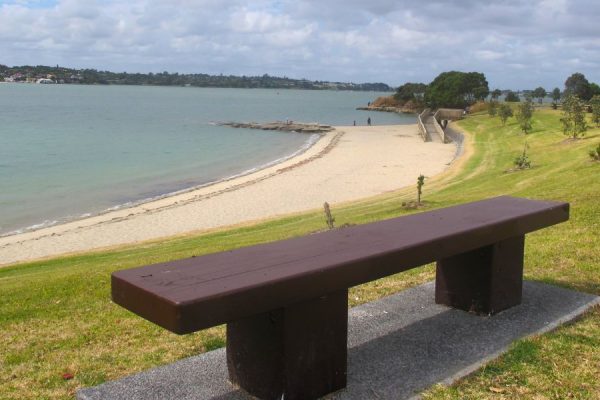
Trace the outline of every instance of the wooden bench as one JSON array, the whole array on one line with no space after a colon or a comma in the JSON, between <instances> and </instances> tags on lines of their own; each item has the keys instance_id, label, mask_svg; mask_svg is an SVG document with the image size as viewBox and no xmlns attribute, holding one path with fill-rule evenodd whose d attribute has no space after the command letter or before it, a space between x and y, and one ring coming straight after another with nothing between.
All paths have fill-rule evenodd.
<instances>
[{"instance_id":1,"label":"wooden bench","mask_svg":"<svg viewBox=\"0 0 600 400\"><path fill-rule=\"evenodd\" d=\"M504 196L427 212L208 255L115 272L112 276L112 297L116 303L173 332L183 334L227 323L227 361L231 381L255 396L264 399L313 399L346 387L348 288L437 260L435 302L472 312L493 314L521 303L524 243L526 233L568 220L569 203L538 201Z\"/></svg>"}]
</instances>

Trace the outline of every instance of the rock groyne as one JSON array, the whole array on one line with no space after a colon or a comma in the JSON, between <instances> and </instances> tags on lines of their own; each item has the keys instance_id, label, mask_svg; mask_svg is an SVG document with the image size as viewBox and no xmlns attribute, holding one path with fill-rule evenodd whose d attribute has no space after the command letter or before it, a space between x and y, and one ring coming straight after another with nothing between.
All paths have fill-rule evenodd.
<instances>
[{"instance_id":1,"label":"rock groyne","mask_svg":"<svg viewBox=\"0 0 600 400\"><path fill-rule=\"evenodd\" d=\"M281 131L314 134L323 134L334 130L333 126L316 123L303 123L288 121L275 121L277 122L260 123L252 122L248 123L234 122L227 122L219 123L219 125L228 126L235 128L240 128Z\"/></svg>"},{"instance_id":2,"label":"rock groyne","mask_svg":"<svg viewBox=\"0 0 600 400\"><path fill-rule=\"evenodd\" d=\"M356 110L373 111L386 112L403 113L414 114L419 112L417 109L413 108L400 107L384 106L369 106L365 107L357 107Z\"/></svg>"}]
</instances>

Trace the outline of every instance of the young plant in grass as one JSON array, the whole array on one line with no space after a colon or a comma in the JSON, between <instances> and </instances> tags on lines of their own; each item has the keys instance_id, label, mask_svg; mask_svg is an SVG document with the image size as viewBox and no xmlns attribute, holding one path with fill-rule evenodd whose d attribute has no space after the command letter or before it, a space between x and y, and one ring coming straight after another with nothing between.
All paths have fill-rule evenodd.
<instances>
[{"instance_id":1,"label":"young plant in grass","mask_svg":"<svg viewBox=\"0 0 600 400\"><path fill-rule=\"evenodd\" d=\"M514 164L516 168L517 169L521 170L531 168L531 162L528 156L527 151L529 147L527 143L528 142L525 142L523 150L521 154L514 160Z\"/></svg>"},{"instance_id":2,"label":"young plant in grass","mask_svg":"<svg viewBox=\"0 0 600 400\"><path fill-rule=\"evenodd\" d=\"M523 132L527 135L532 129L532 118L534 110L534 107L531 99L527 99L527 100L519 105L516 117L520 127Z\"/></svg>"},{"instance_id":3,"label":"young plant in grass","mask_svg":"<svg viewBox=\"0 0 600 400\"><path fill-rule=\"evenodd\" d=\"M563 115L561 119L564 134L574 139L584 136L588 128L585 116L585 104L575 95L568 95L563 102Z\"/></svg>"},{"instance_id":4,"label":"young plant in grass","mask_svg":"<svg viewBox=\"0 0 600 400\"><path fill-rule=\"evenodd\" d=\"M333 229L335 228L334 221L335 223L335 219L332 215L329 204L326 201L324 204L324 210L326 222L329 229Z\"/></svg>"},{"instance_id":5,"label":"young plant in grass","mask_svg":"<svg viewBox=\"0 0 600 400\"><path fill-rule=\"evenodd\" d=\"M596 148L591 149L588 153L593 162L594 161L600 161L600 143L599 143Z\"/></svg>"},{"instance_id":6,"label":"young plant in grass","mask_svg":"<svg viewBox=\"0 0 600 400\"><path fill-rule=\"evenodd\" d=\"M499 107L498 111L498 115L501 121L504 127L508 118L513 116L513 112L511 107L507 104L501 104Z\"/></svg>"}]
</instances>

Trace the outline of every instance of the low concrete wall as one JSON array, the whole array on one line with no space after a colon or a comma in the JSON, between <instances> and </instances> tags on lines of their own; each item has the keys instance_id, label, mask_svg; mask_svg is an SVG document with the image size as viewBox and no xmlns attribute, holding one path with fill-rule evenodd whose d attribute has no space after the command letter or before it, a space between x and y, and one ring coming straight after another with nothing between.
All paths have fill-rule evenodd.
<instances>
[{"instance_id":1,"label":"low concrete wall","mask_svg":"<svg viewBox=\"0 0 600 400\"><path fill-rule=\"evenodd\" d=\"M436 119L441 120L456 120L461 119L463 118L464 110L460 109L441 108L437 110L436 115Z\"/></svg>"},{"instance_id":2,"label":"low concrete wall","mask_svg":"<svg viewBox=\"0 0 600 400\"><path fill-rule=\"evenodd\" d=\"M422 113L417 116L417 120L420 133L422 137L425 142L431 141L431 140L423 123L423 118L431 112L429 108L427 108L421 112Z\"/></svg>"},{"instance_id":3,"label":"low concrete wall","mask_svg":"<svg viewBox=\"0 0 600 400\"><path fill-rule=\"evenodd\" d=\"M444 129L442 128L434 114L433 123L434 127L437 133L440 137L443 143L448 143L447 139L446 138Z\"/></svg>"}]
</instances>

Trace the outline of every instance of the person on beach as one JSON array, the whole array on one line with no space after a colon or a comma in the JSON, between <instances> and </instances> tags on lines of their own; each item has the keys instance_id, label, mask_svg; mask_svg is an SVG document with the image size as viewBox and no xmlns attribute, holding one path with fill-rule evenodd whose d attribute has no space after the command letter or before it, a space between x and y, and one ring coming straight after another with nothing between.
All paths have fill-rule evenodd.
<instances>
[{"instance_id":1,"label":"person on beach","mask_svg":"<svg viewBox=\"0 0 600 400\"><path fill-rule=\"evenodd\" d=\"M356 126L356 120L353 121L353 126Z\"/></svg>"},{"instance_id":2,"label":"person on beach","mask_svg":"<svg viewBox=\"0 0 600 400\"><path fill-rule=\"evenodd\" d=\"M368 117L367 122L367 123L370 127L371 123L371 119L372 118Z\"/></svg>"}]
</instances>

